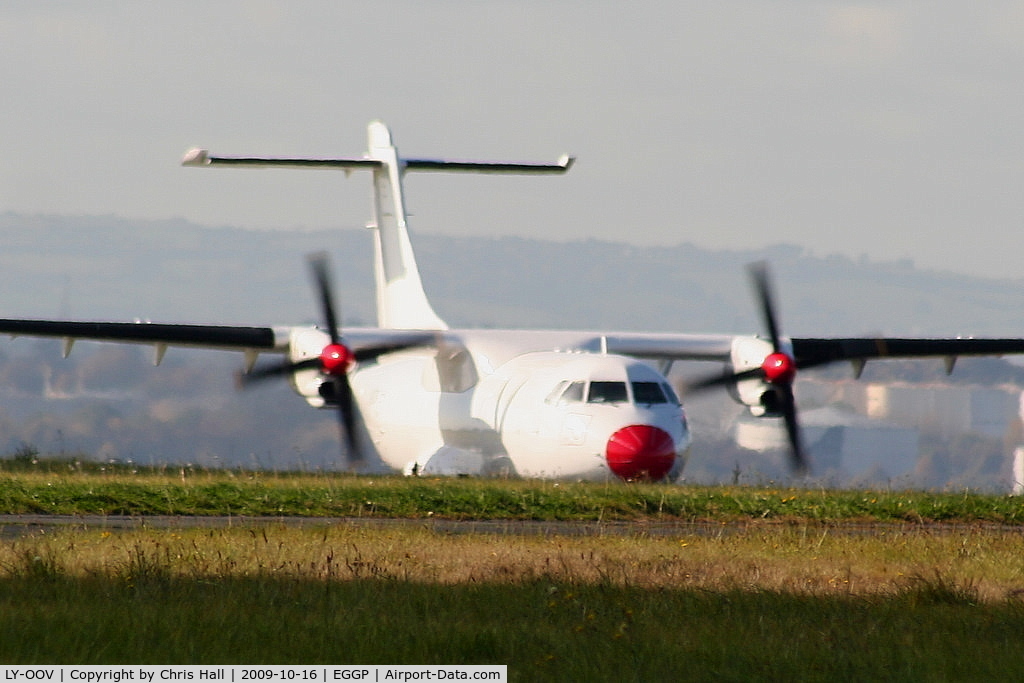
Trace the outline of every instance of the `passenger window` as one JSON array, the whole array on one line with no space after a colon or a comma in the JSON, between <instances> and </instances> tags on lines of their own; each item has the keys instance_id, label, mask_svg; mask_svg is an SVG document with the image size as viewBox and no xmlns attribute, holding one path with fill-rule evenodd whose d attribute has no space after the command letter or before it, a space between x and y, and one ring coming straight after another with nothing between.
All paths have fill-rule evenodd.
<instances>
[{"instance_id":1,"label":"passenger window","mask_svg":"<svg viewBox=\"0 0 1024 683\"><path fill-rule=\"evenodd\" d=\"M629 401L628 400L625 382L591 381L587 401L589 403L621 403Z\"/></svg>"},{"instance_id":2,"label":"passenger window","mask_svg":"<svg viewBox=\"0 0 1024 683\"><path fill-rule=\"evenodd\" d=\"M578 381L577 382L573 382L568 385L561 397L560 403L581 402L583 401L584 382Z\"/></svg>"},{"instance_id":3,"label":"passenger window","mask_svg":"<svg viewBox=\"0 0 1024 683\"><path fill-rule=\"evenodd\" d=\"M660 384L656 382L633 382L632 387L635 403L640 404L666 404L668 400Z\"/></svg>"}]
</instances>

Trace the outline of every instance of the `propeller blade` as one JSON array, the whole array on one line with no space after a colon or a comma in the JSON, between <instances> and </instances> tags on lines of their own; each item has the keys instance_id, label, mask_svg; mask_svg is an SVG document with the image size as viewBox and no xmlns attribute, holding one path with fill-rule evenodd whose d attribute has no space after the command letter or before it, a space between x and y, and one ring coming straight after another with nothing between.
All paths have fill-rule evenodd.
<instances>
[{"instance_id":1,"label":"propeller blade","mask_svg":"<svg viewBox=\"0 0 1024 683\"><path fill-rule=\"evenodd\" d=\"M334 378L334 385L337 403L337 410L342 441L346 444L349 463L362 463L363 455L356 429L356 423L352 390L346 375L342 375Z\"/></svg>"},{"instance_id":2,"label":"propeller blade","mask_svg":"<svg viewBox=\"0 0 1024 683\"><path fill-rule=\"evenodd\" d=\"M279 363L258 367L246 373L239 372L238 379L240 386L245 387L269 379L284 377L302 370L317 368L320 364L320 359L315 357L296 362Z\"/></svg>"},{"instance_id":3,"label":"propeller blade","mask_svg":"<svg viewBox=\"0 0 1024 683\"><path fill-rule=\"evenodd\" d=\"M340 344L340 334L337 315L335 311L327 252L312 253L308 258L312 271L315 287L320 298L321 309L330 339L332 344Z\"/></svg>"},{"instance_id":4,"label":"propeller blade","mask_svg":"<svg viewBox=\"0 0 1024 683\"><path fill-rule=\"evenodd\" d=\"M757 367L746 370L733 373L722 373L710 375L698 380L689 382L684 385L684 393L688 394L701 392L710 389L737 383L743 380L763 377L764 373L761 367Z\"/></svg>"},{"instance_id":5,"label":"propeller blade","mask_svg":"<svg viewBox=\"0 0 1024 683\"><path fill-rule=\"evenodd\" d=\"M357 435L352 391L346 371L332 376L342 441L346 444L349 463L362 462L362 453ZM328 334L332 345L341 345L341 334L334 299L328 256L326 252L317 252L308 257ZM355 360L374 359L388 349L364 349L361 353L355 356Z\"/></svg>"},{"instance_id":6,"label":"propeller blade","mask_svg":"<svg viewBox=\"0 0 1024 683\"><path fill-rule=\"evenodd\" d=\"M768 264L764 260L750 265L749 270L764 323L769 334L775 357L770 356L766 361L775 361L785 366L785 370L779 377L773 377L775 368L765 368L764 373L769 380L776 396L777 410L783 417L790 449L790 463L795 474L802 476L808 473L807 459L803 447L793 386L796 366L794 361L782 348L780 329L776 313L775 298Z\"/></svg>"},{"instance_id":7,"label":"propeller blade","mask_svg":"<svg viewBox=\"0 0 1024 683\"><path fill-rule=\"evenodd\" d=\"M800 477L808 473L808 462L803 447L792 384L784 384L776 387L780 410L784 421L790 448L790 462L793 472Z\"/></svg>"},{"instance_id":8,"label":"propeller blade","mask_svg":"<svg viewBox=\"0 0 1024 683\"><path fill-rule=\"evenodd\" d=\"M433 335L424 335L421 337L398 342L384 343L372 346L368 346L353 350L353 357L356 362L372 361L385 354L407 349L433 345L435 340Z\"/></svg>"},{"instance_id":9,"label":"propeller blade","mask_svg":"<svg viewBox=\"0 0 1024 683\"><path fill-rule=\"evenodd\" d=\"M774 299L768 266L766 261L761 261L752 264L748 267L758 301L759 307L773 347L773 351L780 352L781 348L781 340L775 313Z\"/></svg>"}]
</instances>

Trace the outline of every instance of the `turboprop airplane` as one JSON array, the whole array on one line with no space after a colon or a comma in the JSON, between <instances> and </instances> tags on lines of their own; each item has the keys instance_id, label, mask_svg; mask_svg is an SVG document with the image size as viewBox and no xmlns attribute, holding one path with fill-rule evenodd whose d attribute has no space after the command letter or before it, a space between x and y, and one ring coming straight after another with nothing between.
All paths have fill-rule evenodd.
<instances>
[{"instance_id":1,"label":"turboprop airplane","mask_svg":"<svg viewBox=\"0 0 1024 683\"><path fill-rule=\"evenodd\" d=\"M797 370L844 360L861 369L866 360L887 357L945 357L950 371L956 356L1024 353L1024 339L790 338L781 335L767 265L756 265L750 270L767 335L449 329L430 304L423 288L408 231L401 183L405 173L427 171L561 174L569 170L574 160L566 156L555 163L483 162L400 157L384 123L369 124L369 149L363 157L310 159L217 156L196 148L185 155L183 165L203 167L281 167L370 172L373 186L377 327L341 330L326 255L312 255L310 264L323 318L321 327L263 327L0 319L0 333L63 338L65 357L77 339L153 345L157 365L170 345L232 350L244 353L243 386L281 377L312 406L336 411L348 460L355 466L374 456L393 469L419 475L493 475L577 479L676 479L682 471L693 439L682 406L666 377L674 360L700 360L721 363L724 369L690 385L688 392L723 386L755 416L782 417L789 439L792 468L801 474L809 468L801 440L793 387ZM257 363L259 356L279 356L275 363Z\"/></svg>"}]
</instances>

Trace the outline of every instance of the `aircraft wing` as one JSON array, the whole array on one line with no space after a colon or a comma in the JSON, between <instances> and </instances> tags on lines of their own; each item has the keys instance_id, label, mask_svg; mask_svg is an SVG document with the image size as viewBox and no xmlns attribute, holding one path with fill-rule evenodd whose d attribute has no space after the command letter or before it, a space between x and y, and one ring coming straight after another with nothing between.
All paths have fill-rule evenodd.
<instances>
[{"instance_id":1,"label":"aircraft wing","mask_svg":"<svg viewBox=\"0 0 1024 683\"><path fill-rule=\"evenodd\" d=\"M843 360L858 361L885 358L910 358L941 357L952 359L962 356L997 356L1017 354L1024 354L1024 338L906 338L879 337L875 338L795 338L791 340L795 359L799 368L806 368Z\"/></svg>"},{"instance_id":2,"label":"aircraft wing","mask_svg":"<svg viewBox=\"0 0 1024 683\"><path fill-rule=\"evenodd\" d=\"M168 347L173 346L242 351L247 356L247 366L252 366L260 352L283 352L287 350L288 330L281 328L130 322L63 321L29 319L0 319L0 333L15 337L24 336L63 339L63 356L68 357L76 340L146 344L154 346L156 364L160 363Z\"/></svg>"},{"instance_id":3,"label":"aircraft wing","mask_svg":"<svg viewBox=\"0 0 1024 683\"><path fill-rule=\"evenodd\" d=\"M954 359L960 356L995 356L1024 354L1024 338L915 338L893 337L831 338L794 338L789 339L798 368L807 368L840 361L854 362L888 358L921 358L934 357ZM589 344L587 350L599 350L602 340L608 352L653 359L684 360L729 361L734 340L745 338L741 335L717 335L616 333L597 338Z\"/></svg>"},{"instance_id":4,"label":"aircraft wing","mask_svg":"<svg viewBox=\"0 0 1024 683\"><path fill-rule=\"evenodd\" d=\"M0 333L13 336L51 337L72 340L81 339L99 341L184 346L238 350L268 351L283 350L277 334L273 328L180 324L162 324L143 322L106 322L0 319Z\"/></svg>"},{"instance_id":5,"label":"aircraft wing","mask_svg":"<svg viewBox=\"0 0 1024 683\"><path fill-rule=\"evenodd\" d=\"M587 344L587 351L605 350L610 353L662 360L685 360L728 361L730 357L734 335L651 333L614 333L596 338Z\"/></svg>"},{"instance_id":6,"label":"aircraft wing","mask_svg":"<svg viewBox=\"0 0 1024 683\"><path fill-rule=\"evenodd\" d=\"M21 319L0 319L0 335L57 338L64 340L66 356L76 340L154 345L159 360L168 346L245 352L253 362L259 353L287 353L293 327L260 327L137 322L64 321ZM417 330L406 331L369 328L347 329L343 339L357 357L365 350L378 350L383 347L433 343L434 335Z\"/></svg>"},{"instance_id":7,"label":"aircraft wing","mask_svg":"<svg viewBox=\"0 0 1024 683\"><path fill-rule=\"evenodd\" d=\"M157 347L159 355L169 346L241 351L253 356L262 353L283 353L287 352L291 327L262 327L135 322L60 321L35 319L0 319L0 334L64 339L66 354L75 340L147 344ZM842 361L855 362L886 358L917 358L934 357L954 359L960 356L998 356L1024 353L1024 338L906 338L902 337L794 338L790 340L797 366L806 368ZM548 334L541 344L592 352L606 352L659 360L729 361L735 340L752 337L740 335L619 332L610 334L561 332ZM345 331L345 342L356 352L363 348L376 348L393 344L424 343L424 338L429 337L427 345L440 342L453 333L367 328L354 328Z\"/></svg>"}]
</instances>

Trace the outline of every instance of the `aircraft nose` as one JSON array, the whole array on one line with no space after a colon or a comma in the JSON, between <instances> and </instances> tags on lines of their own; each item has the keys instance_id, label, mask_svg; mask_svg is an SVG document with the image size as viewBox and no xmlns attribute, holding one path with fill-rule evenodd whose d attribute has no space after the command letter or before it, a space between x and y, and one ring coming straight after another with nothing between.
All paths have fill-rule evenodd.
<instances>
[{"instance_id":1,"label":"aircraft nose","mask_svg":"<svg viewBox=\"0 0 1024 683\"><path fill-rule=\"evenodd\" d=\"M671 469L676 457L675 447L672 437L665 431L652 425L631 425L617 430L609 439L606 448L606 459L611 470L618 476L624 479L644 479L659 480L665 477Z\"/></svg>"}]
</instances>

